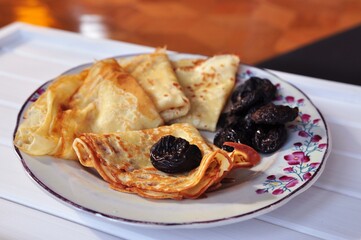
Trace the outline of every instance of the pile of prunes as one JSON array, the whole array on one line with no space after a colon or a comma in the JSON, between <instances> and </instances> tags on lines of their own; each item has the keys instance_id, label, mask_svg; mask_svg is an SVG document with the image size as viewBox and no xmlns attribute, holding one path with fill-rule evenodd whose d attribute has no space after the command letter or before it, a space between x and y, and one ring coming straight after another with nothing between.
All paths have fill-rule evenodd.
<instances>
[{"instance_id":1,"label":"pile of prunes","mask_svg":"<svg viewBox=\"0 0 361 240\"><path fill-rule=\"evenodd\" d=\"M276 98L277 88L268 79L264 79L257 77L252 77L246 81L235 89L231 96L231 107L229 111L222 114L218 122L220 129L216 134L214 138L214 144L219 147L227 151L232 151L233 148L222 144L225 142L233 142L245 144L250 146L260 153L272 153L276 151L283 145L287 138L287 131L285 125L286 123L294 120L298 115L299 111L297 107L293 108L282 105L276 105L271 101Z\"/></svg>"}]
</instances>

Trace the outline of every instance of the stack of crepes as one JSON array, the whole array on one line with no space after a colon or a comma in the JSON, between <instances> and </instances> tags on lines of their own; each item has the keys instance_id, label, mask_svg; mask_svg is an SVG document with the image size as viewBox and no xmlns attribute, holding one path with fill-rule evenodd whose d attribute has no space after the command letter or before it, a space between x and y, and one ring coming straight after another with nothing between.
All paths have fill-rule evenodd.
<instances>
[{"instance_id":1,"label":"stack of crepes","mask_svg":"<svg viewBox=\"0 0 361 240\"><path fill-rule=\"evenodd\" d=\"M77 74L61 76L50 84L46 91L29 107L24 116L24 120L17 129L14 142L19 149L31 155L48 155L65 159L79 160L82 165L95 168L104 179L116 190L135 193L152 198L170 198L177 199L198 197L208 188L217 186L226 173L236 166L250 167L259 161L259 156L244 149L228 153L209 144L200 136L198 130L214 131L221 112L235 84L235 76L239 62L238 57L233 55L220 55L205 59L193 59L171 62L163 49L155 52L125 59L108 59L96 62L91 66ZM158 171L150 164L149 149L158 139L166 134L182 137L191 142L195 142L204 155L199 167L185 174L171 175Z\"/></svg>"}]
</instances>

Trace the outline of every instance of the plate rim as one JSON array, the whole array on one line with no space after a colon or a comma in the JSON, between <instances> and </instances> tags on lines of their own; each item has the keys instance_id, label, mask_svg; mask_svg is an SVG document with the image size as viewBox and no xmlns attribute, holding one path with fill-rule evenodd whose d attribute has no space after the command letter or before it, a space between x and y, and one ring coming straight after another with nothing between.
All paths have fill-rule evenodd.
<instances>
[{"instance_id":1,"label":"plate rim","mask_svg":"<svg viewBox=\"0 0 361 240\"><path fill-rule=\"evenodd\" d=\"M307 99L319 115L323 122L328 145L320 161L320 165L307 181L287 195L263 207L244 213L210 220L206 220L183 222L163 222L139 220L132 219L108 214L83 206L61 195L41 181L31 170L27 164L20 150L13 144L14 149L17 156L20 160L29 177L44 191L49 194L54 198L78 211L82 211L109 221L129 224L134 226L151 227L180 227L182 228L197 227L205 228L206 227L218 226L247 220L265 214L274 210L274 206L280 207L312 186L320 176L324 170L326 162L330 154L332 147L331 133L325 118L317 106L313 102L308 95L296 86L280 77L267 69L254 66L240 62L240 66L244 66L260 70L272 76L283 83L285 83L299 92ZM18 113L16 123L13 134L13 142L20 123L23 113L33 95L41 88L42 88L60 76L68 74L75 70L80 68L83 69L93 64L93 62L81 64L67 70L37 87L24 102ZM142 53L119 55L111 57L105 59L130 57L148 53L147 51L146 53ZM204 55L183 53L173 52L168 53L168 55L183 55L205 57Z\"/></svg>"}]
</instances>

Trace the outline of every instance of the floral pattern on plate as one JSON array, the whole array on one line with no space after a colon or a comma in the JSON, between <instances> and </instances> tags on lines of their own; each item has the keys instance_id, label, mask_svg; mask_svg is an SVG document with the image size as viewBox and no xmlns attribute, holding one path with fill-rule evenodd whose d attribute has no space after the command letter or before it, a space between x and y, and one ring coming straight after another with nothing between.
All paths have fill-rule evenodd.
<instances>
[{"instance_id":1,"label":"floral pattern on plate","mask_svg":"<svg viewBox=\"0 0 361 240\"><path fill-rule=\"evenodd\" d=\"M287 192L291 192L291 188L302 182L309 180L316 171L320 164L320 161L312 161L312 153L315 151L325 151L327 147L327 143L321 143L322 137L313 130L318 127L318 123L321 119L314 119L312 120L310 115L300 112L300 120L298 120L296 125L290 125L289 128L294 132L298 132L298 135L301 141L293 143L293 148L290 153L284 156L285 163L286 167L283 170L285 174L277 178L275 175L269 175L263 184L264 187L256 190L259 194L271 192L272 194L277 195Z\"/></svg>"},{"instance_id":2,"label":"floral pattern on plate","mask_svg":"<svg viewBox=\"0 0 361 240\"><path fill-rule=\"evenodd\" d=\"M309 180L316 171L320 165L319 159L316 157L314 160L314 151L323 152L327 149L328 144L322 141L322 137L318 133L320 118L314 118L313 120L311 115L307 113L307 105L304 98L297 98L291 95L283 96L282 93L283 91L281 83L276 83L277 90L277 95L274 101L277 104L287 105L291 107L299 107L299 117L292 123L287 126L292 135L297 136L297 142L294 139L293 146L286 155L283 156L283 174L278 173L278 176L275 174L268 175L262 185L262 187L255 190L256 194L272 193L274 195L280 195L288 192L292 192L292 188L300 184ZM242 82L249 78L257 75L250 70L248 70L239 75Z\"/></svg>"}]
</instances>

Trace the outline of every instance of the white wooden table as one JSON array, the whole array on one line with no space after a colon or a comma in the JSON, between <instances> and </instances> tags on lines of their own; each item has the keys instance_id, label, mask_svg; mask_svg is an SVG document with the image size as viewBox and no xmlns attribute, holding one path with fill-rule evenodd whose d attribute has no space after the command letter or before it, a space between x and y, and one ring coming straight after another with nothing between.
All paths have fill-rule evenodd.
<instances>
[{"instance_id":1,"label":"white wooden table","mask_svg":"<svg viewBox=\"0 0 361 240\"><path fill-rule=\"evenodd\" d=\"M122 42L88 39L77 34L51 29L36 27L20 23L15 23L0 29L0 188L0 239L164 239L319 239L361 239L361 87L280 72L272 71L282 78L294 84L307 94L323 114L331 131L333 147L324 172L313 186L278 209L257 218L234 224L219 227L199 229L157 229L137 227L109 221L74 209L67 206L50 196L37 186L27 175L13 150L12 137L18 111L25 100L39 85L70 68L83 63L116 55L145 52L150 48Z\"/></svg>"}]
</instances>

